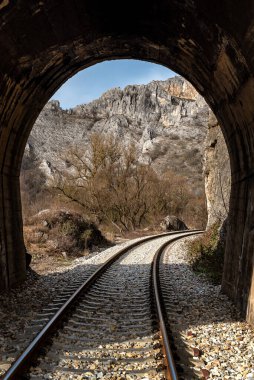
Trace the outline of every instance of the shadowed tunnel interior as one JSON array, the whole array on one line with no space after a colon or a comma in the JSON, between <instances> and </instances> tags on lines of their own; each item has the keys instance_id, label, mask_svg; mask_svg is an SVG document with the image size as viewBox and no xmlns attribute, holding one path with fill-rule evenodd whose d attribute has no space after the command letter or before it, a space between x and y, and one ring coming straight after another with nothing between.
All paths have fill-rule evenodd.
<instances>
[{"instance_id":1,"label":"shadowed tunnel interior","mask_svg":"<svg viewBox=\"0 0 254 380\"><path fill-rule=\"evenodd\" d=\"M0 265L1 278L0 287L4 289L23 281L25 277L25 249L23 239L19 179L20 167L26 142L34 122L45 104L59 87L69 78L80 70L107 59L134 58L162 64L179 73L192 83L205 99L215 114L222 128L229 152L232 172L232 186L229 215L229 223L222 288L237 304L250 322L254 323L254 280L253 276L254 220L254 138L253 134L254 112L253 96L254 92L254 4L249 0L245 0L240 3L227 0L215 1L202 0L182 1L172 0L129 2L124 3L91 1L34 0L31 4L24 0L1 0L0 5L0 142L1 146L0 155L1 170L0 175L0 234L1 238Z\"/></svg>"}]
</instances>

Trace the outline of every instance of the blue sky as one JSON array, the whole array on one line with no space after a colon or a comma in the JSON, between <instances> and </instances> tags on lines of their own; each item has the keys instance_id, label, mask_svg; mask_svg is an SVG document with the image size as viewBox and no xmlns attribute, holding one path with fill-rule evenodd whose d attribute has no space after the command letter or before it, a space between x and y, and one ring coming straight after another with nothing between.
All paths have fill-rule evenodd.
<instances>
[{"instance_id":1,"label":"blue sky","mask_svg":"<svg viewBox=\"0 0 254 380\"><path fill-rule=\"evenodd\" d=\"M146 84L154 80L165 80L170 77L175 76L176 74L163 66L147 62L135 60L114 60L112 61L106 61L92 66L80 72L71 78L56 92L52 98L59 100L62 108L67 109L75 106L79 104L87 103L94 99L100 97L102 93L113 87L119 87L123 88L129 84Z\"/></svg>"}]
</instances>

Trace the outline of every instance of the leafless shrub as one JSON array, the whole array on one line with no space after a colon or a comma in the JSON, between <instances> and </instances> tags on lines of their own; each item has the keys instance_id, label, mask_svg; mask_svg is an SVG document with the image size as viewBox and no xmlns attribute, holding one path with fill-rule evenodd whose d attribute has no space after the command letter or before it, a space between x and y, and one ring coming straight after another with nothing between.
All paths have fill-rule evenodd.
<instances>
[{"instance_id":1,"label":"leafless shrub","mask_svg":"<svg viewBox=\"0 0 254 380\"><path fill-rule=\"evenodd\" d=\"M125 147L112 135L103 136L98 134L92 134L90 144L90 148L85 150L74 146L69 153L67 159L71 164L72 170L58 172L51 184L53 194L60 194L66 202L78 205L91 220L95 220L98 224L110 225L120 232L138 229L154 223L170 213L180 217L187 213L195 213L196 207L200 208L202 203L205 209L205 202L198 204L194 202L195 197L188 185L186 178L169 171L160 179L149 165L138 164L136 150L133 146Z\"/></svg>"}]
</instances>

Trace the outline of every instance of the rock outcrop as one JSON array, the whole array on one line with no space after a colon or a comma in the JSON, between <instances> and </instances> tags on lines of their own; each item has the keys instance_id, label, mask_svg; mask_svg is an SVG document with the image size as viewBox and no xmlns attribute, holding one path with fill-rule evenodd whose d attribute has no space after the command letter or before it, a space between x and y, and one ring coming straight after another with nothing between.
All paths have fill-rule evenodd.
<instances>
[{"instance_id":1,"label":"rock outcrop","mask_svg":"<svg viewBox=\"0 0 254 380\"><path fill-rule=\"evenodd\" d=\"M184 221L173 215L167 215L163 220L160 225L163 230L166 231L175 231L188 230L188 228L184 222Z\"/></svg>"},{"instance_id":2,"label":"rock outcrop","mask_svg":"<svg viewBox=\"0 0 254 380\"><path fill-rule=\"evenodd\" d=\"M228 214L231 185L231 179L230 164L228 152L222 132L217 120L211 110L209 112L209 119L207 136L205 142L204 166L205 186L206 197L207 201L208 221L207 225L208 227L217 222L222 223L226 218Z\"/></svg>"},{"instance_id":3,"label":"rock outcrop","mask_svg":"<svg viewBox=\"0 0 254 380\"><path fill-rule=\"evenodd\" d=\"M48 175L57 167L68 165L63 158L64 153L71 145L88 144L90 134L96 132L101 134L111 133L118 137L125 143L135 144L138 149L140 162L150 163L159 174L170 169L187 176L191 185L197 193L203 192L202 167L202 159L204 151L204 142L207 130L208 116L208 107L203 99L185 79L178 76L164 81L154 81L146 85L129 85L123 89L117 88L112 89L103 94L100 98L88 104L80 105L72 109L62 110L58 101L50 101L44 108L36 122L29 138L25 153L25 159L36 156L39 160L41 169Z\"/></svg>"},{"instance_id":4,"label":"rock outcrop","mask_svg":"<svg viewBox=\"0 0 254 380\"><path fill-rule=\"evenodd\" d=\"M34 244L40 244L40 247L44 249L44 252L48 252L63 253L67 255L72 256L83 254L84 250L91 249L94 247L104 247L108 245L108 242L94 223L89 222L81 215L77 213L64 210L57 210L51 209L41 211L30 219L29 229L29 233L26 236L26 244L30 247Z\"/></svg>"}]
</instances>

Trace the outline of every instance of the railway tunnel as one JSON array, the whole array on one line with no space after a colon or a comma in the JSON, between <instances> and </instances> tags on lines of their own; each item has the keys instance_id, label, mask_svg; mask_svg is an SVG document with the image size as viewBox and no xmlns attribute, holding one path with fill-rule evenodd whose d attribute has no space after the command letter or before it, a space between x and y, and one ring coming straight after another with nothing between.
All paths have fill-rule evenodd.
<instances>
[{"instance_id":1,"label":"railway tunnel","mask_svg":"<svg viewBox=\"0 0 254 380\"><path fill-rule=\"evenodd\" d=\"M0 289L7 289L22 282L26 277L25 250L23 238L19 177L21 162L26 142L34 122L45 104L65 81L79 71L103 60L126 58L140 59L164 65L183 76L192 83L205 99L219 120L229 152L232 174L232 185L229 215L229 223L222 289L237 304L248 321L254 323L254 139L254 3L249 0L234 2L227 0L191 0L132 1L125 2L90 0L85 1L36 0L29 2L25 0L0 0L0 7L0 161L1 165L0 178L0 243Z\"/></svg>"}]
</instances>

